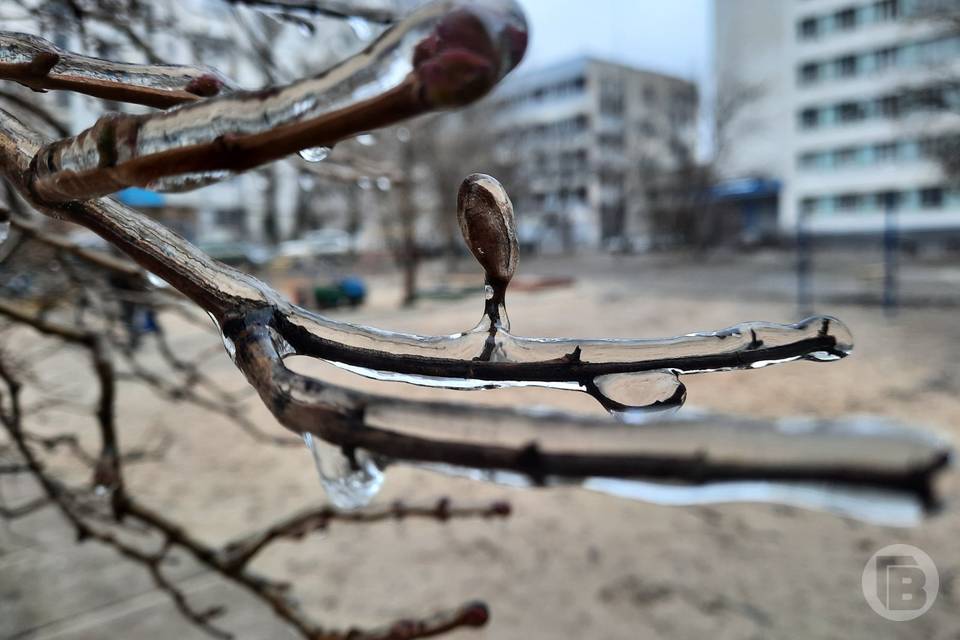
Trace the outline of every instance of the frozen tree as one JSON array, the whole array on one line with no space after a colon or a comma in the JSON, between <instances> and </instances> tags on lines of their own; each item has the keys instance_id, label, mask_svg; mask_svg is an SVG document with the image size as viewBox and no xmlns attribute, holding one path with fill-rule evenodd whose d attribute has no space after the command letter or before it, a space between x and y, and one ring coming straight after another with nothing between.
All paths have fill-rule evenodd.
<instances>
[{"instance_id":1,"label":"frozen tree","mask_svg":"<svg viewBox=\"0 0 960 640\"><path fill-rule=\"evenodd\" d=\"M942 441L876 422L812 421L785 424L725 416L671 416L656 412L680 407L687 395L681 375L759 367L796 360L833 361L850 354L853 338L840 320L823 316L788 325L759 322L668 339L532 338L512 334L505 299L519 260L513 208L504 188L491 176L472 173L459 187L456 215L463 240L484 271L486 288L481 319L475 328L443 337L400 334L336 321L293 305L262 281L213 260L160 223L106 196L128 186L178 191L225 180L296 153L318 161L344 140L432 112L464 106L488 93L523 57L528 35L524 17L512 0L437 0L400 19L359 4L313 0L246 0L308 24L318 15L390 24L365 50L322 72L285 82L279 69L270 88L248 92L211 67L161 65L134 20L151 20L140 2L66 2L78 19L109 22L142 50L146 63L123 63L69 52L31 34L0 33L0 78L40 91L71 91L154 109L104 115L91 127L72 135L44 113L21 108L0 111L0 171L10 189L2 228L17 230L10 241L41 244L61 266L51 290L71 291L72 313L0 301L0 312L8 321L0 358L0 420L7 434L2 473L28 474L44 492L35 502L3 508L6 519L54 505L83 539L97 540L144 567L188 619L217 637L229 634L217 624L221 608L198 610L163 572L170 553L183 551L259 598L304 638L419 638L486 623L486 605L472 602L425 618L396 621L381 628L339 631L325 627L301 610L283 582L251 573L250 561L277 540L299 538L337 522L367 523L399 517L500 517L510 513L507 504L461 506L445 499L433 505L370 506L390 465L411 463L440 471L539 486L573 483L624 497L657 500L659 486L726 488L761 487L767 499L823 505L855 515L882 495L934 507L933 476L948 460ZM332 506L291 515L222 546L210 545L130 493L122 480L125 466L163 450L124 448L114 414L118 375L137 377L161 394L227 413L234 393L202 374L202 356L190 357L161 346L174 374L155 372L139 362L124 319L134 301L142 309L169 308L193 317L198 309L214 319L226 351L279 424L308 443ZM71 434L41 439L29 427L41 401L23 391L36 381L30 370L43 355L20 345L23 330L83 349L100 393L93 411L101 441L98 453L86 451ZM293 355L317 358L366 377L454 389L542 386L590 394L612 414L606 419L522 407L494 408L386 397L352 390L294 372L283 361ZM85 227L126 255L125 259L85 249L44 228L33 212ZM91 486L74 486L44 462L45 451L65 446L91 471ZM237 420L266 446L290 442ZM267 67L279 66L264 42L256 53Z\"/></svg>"}]
</instances>

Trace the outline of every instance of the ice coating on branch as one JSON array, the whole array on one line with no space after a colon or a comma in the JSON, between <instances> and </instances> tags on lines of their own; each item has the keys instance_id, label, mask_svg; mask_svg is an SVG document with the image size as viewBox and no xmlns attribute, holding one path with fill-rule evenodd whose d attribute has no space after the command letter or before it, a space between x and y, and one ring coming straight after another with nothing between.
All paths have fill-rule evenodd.
<instances>
[{"instance_id":1,"label":"ice coating on branch","mask_svg":"<svg viewBox=\"0 0 960 640\"><path fill-rule=\"evenodd\" d=\"M627 422L645 419L643 413L652 410L662 410L679 409L686 400L686 389L675 373L668 371L655 371L651 372L608 374L594 378L592 387L588 386L588 390L606 409L619 418Z\"/></svg>"},{"instance_id":2,"label":"ice coating on branch","mask_svg":"<svg viewBox=\"0 0 960 640\"><path fill-rule=\"evenodd\" d=\"M302 310L290 319L291 330L328 337L345 347L345 352L333 357L309 339L296 345L298 353L323 358L336 366L375 379L454 389L485 389L503 387L534 386L581 390L595 397L602 406L626 423L643 422L647 410L679 409L686 399L686 388L679 380L679 375L738 369L752 369L795 360L829 361L846 357L854 347L851 333L838 319L819 315L791 325L751 321L722 330L661 339L526 338L511 334L504 294L517 268L519 251L512 205L502 185L493 177L475 173L464 180L458 192L458 221L465 243L485 271L484 317L472 330L448 336L422 336L389 332L334 321ZM392 367L387 371L369 363L389 355Z\"/></svg>"},{"instance_id":3,"label":"ice coating on branch","mask_svg":"<svg viewBox=\"0 0 960 640\"><path fill-rule=\"evenodd\" d=\"M423 86L423 95L428 102L440 106L458 106L479 98L489 91L499 79L520 62L527 46L527 29L524 16L518 6L510 0L497 0L482 5L457 7L439 21L435 29L415 47L413 61L414 69Z\"/></svg>"},{"instance_id":4,"label":"ice coating on branch","mask_svg":"<svg viewBox=\"0 0 960 640\"><path fill-rule=\"evenodd\" d=\"M313 456L320 480L330 502L336 507L342 509L356 509L367 505L379 493L384 481L384 474L367 452L361 450L353 452L352 459L343 453L340 448L313 437L311 433L306 433L303 438Z\"/></svg>"},{"instance_id":5,"label":"ice coating on branch","mask_svg":"<svg viewBox=\"0 0 960 640\"><path fill-rule=\"evenodd\" d=\"M85 133L43 147L35 159L37 174L33 187L44 198L56 201L90 197L149 182L164 186L161 179L169 175L211 175L220 170L244 170L306 148L330 147L341 139L367 132L431 110L461 106L482 96L519 63L526 46L526 24L522 13L514 0L439 0L425 5L389 29L361 53L316 76L289 85L256 92L236 92L154 114L107 116Z\"/></svg>"},{"instance_id":6,"label":"ice coating on branch","mask_svg":"<svg viewBox=\"0 0 960 640\"><path fill-rule=\"evenodd\" d=\"M202 65L191 66L158 64L137 64L118 62L68 52L41 38L30 34L8 32L0 34L0 67L5 67L24 85L37 90L48 88L73 90L108 99L116 99L153 106L168 107L202 97L209 97L231 88L231 82L216 70Z\"/></svg>"},{"instance_id":7,"label":"ice coating on branch","mask_svg":"<svg viewBox=\"0 0 960 640\"><path fill-rule=\"evenodd\" d=\"M0 208L0 244L4 243L8 237L11 225L9 218L9 213L6 209Z\"/></svg>"},{"instance_id":8,"label":"ice coating on branch","mask_svg":"<svg viewBox=\"0 0 960 640\"><path fill-rule=\"evenodd\" d=\"M766 502L820 510L883 525L912 527L939 504L929 481L948 464L949 443L943 439L880 417L868 416L840 419L788 419L769 421L721 415L654 416L641 426L622 425L618 428L593 424L584 416L580 428L572 428L570 415L542 410L530 410L509 415L486 409L467 419L452 420L449 406L433 411L382 406L370 416L372 424L393 424L395 429L415 429L417 434L442 433L445 439L460 442L492 442L500 446L517 446L536 441L535 455L546 455L555 451L584 453L616 452L619 456L639 452L636 464L623 470L623 477L586 477L582 480L493 469L478 469L431 463L418 465L435 471L518 487L580 485L587 489L620 497L658 504L678 506L740 502Z\"/></svg>"}]
</instances>

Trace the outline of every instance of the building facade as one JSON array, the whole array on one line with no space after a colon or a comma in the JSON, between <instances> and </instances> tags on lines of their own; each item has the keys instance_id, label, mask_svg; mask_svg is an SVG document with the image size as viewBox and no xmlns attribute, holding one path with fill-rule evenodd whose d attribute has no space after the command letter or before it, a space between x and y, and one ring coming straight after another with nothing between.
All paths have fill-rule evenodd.
<instances>
[{"instance_id":1,"label":"building facade","mask_svg":"<svg viewBox=\"0 0 960 640\"><path fill-rule=\"evenodd\" d=\"M715 0L715 58L718 96L746 82L759 82L764 96L736 117L741 125L755 118L764 126L733 128L730 146L720 163L728 178L767 178L779 181L778 224L782 234L793 234L799 223L814 233L845 235L881 232L887 210L894 211L901 230L917 233L960 232L960 191L945 177L935 153L940 143L960 134L960 110L948 78L960 78L960 33L951 21L925 19L921 12L925 0Z\"/></svg>"},{"instance_id":2,"label":"building facade","mask_svg":"<svg viewBox=\"0 0 960 640\"><path fill-rule=\"evenodd\" d=\"M657 171L674 169L678 164L691 161L695 151L698 98L695 84L682 79L591 58L582 57L541 69L509 77L490 100L490 123L498 149L506 152L523 176L523 190L514 196L521 240L545 250L564 250L578 246L599 247L642 239L646 232L644 179Z\"/></svg>"}]
</instances>

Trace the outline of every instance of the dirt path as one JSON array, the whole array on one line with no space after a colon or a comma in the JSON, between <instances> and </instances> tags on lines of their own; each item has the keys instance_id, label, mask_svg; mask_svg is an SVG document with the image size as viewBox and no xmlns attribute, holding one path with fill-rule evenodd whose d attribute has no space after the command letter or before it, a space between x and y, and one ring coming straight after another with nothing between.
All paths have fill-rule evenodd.
<instances>
[{"instance_id":1,"label":"dirt path","mask_svg":"<svg viewBox=\"0 0 960 640\"><path fill-rule=\"evenodd\" d=\"M494 617L485 632L456 636L497 639L611 638L956 638L960 632L957 588L959 516L956 509L911 530L878 527L792 508L751 504L672 508L629 502L576 489L518 490L392 468L380 500L433 500L446 494L464 502L506 498L514 504L514 514L507 522L391 523L362 528L339 526L296 544L279 544L256 562L256 569L293 580L304 605L331 626L373 623L478 597L490 603ZM844 318L858 341L854 357L832 364L797 363L763 370L687 377L689 405L765 416L879 414L935 428L960 442L960 327L951 313L911 310L888 322L874 309L836 306L817 310ZM166 460L129 469L131 490L215 542L297 509L320 503L323 498L306 449L266 449L224 421L187 406L165 407L140 387L125 387L120 413L124 442L140 442L164 428L177 434ZM790 304L642 295L621 272L617 278L598 277L569 288L510 296L514 332L527 335L662 336L719 328L745 320L795 321ZM925 616L908 623L887 622L868 608L859 586L864 563L880 547L897 542L916 544L933 557L941 573L941 597ZM32 626L21 618L0 614L0 637L95 637L182 638L202 637L179 621L164 602L106 612L96 623L76 612L75 621L16 636ZM18 590L13 609L46 619L64 580L82 590L125 591L136 568L115 578L88 568L114 562L104 555L81 563L82 549L40 536L32 552L67 554L55 570L37 562L38 587ZM471 326L479 314L479 302L426 303L411 313L386 307L387 294L351 318L385 328L447 334ZM539 390L510 390L465 396L471 401L550 404L596 412L587 396ZM244 638L280 638L268 611L250 608L227 589L208 591L233 603L230 625L260 624L239 635ZM0 557L0 594L9 599L15 574L10 554ZM377 391L431 397L444 393L382 383ZM184 344L205 345L211 338L183 325L175 338ZM248 411L265 430L278 429L260 403L251 400ZM212 369L238 387L244 384L225 356ZM31 538L30 522L0 536L0 549L14 549L12 534ZM373 384L325 367L317 367L326 377L358 386ZM956 497L960 482L951 474L943 490ZM184 579L199 579L185 568Z\"/></svg>"}]
</instances>

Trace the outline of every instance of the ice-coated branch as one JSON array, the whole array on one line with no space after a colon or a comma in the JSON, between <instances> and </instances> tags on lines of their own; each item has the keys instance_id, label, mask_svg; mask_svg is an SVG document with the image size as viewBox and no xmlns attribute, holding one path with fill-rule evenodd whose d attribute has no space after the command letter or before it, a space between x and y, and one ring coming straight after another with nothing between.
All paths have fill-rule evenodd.
<instances>
[{"instance_id":1,"label":"ice-coated branch","mask_svg":"<svg viewBox=\"0 0 960 640\"><path fill-rule=\"evenodd\" d=\"M177 105L216 95L231 88L232 83L215 69L201 66L121 63L64 51L41 37L21 33L1 32L0 37L0 79L13 80L36 91L59 90L72 91L108 100L138 104L165 109Z\"/></svg>"},{"instance_id":2,"label":"ice-coated branch","mask_svg":"<svg viewBox=\"0 0 960 640\"><path fill-rule=\"evenodd\" d=\"M47 145L36 153L31 189L39 199L49 202L80 200L105 195L129 186L148 186L162 190L181 190L206 184L307 148L330 147L345 138L388 125L435 110L461 106L484 95L519 62L525 50L527 36L524 18L513 0L435 0L386 31L363 52L318 75L286 86L255 92L236 92L186 105L171 111L141 115L108 114L83 133Z\"/></svg>"},{"instance_id":3,"label":"ice-coated branch","mask_svg":"<svg viewBox=\"0 0 960 640\"><path fill-rule=\"evenodd\" d=\"M443 521L453 518L484 518L508 516L510 508L500 501L479 507L462 506L443 499L431 505L395 505L347 513L326 507L296 514L241 538L236 543L219 548L198 539L178 524L122 490L120 465L137 459L134 450L120 456L113 418L112 369L107 351L76 334L74 342L88 347L93 354L91 365L100 381L101 393L94 413L100 427L103 450L98 458L86 454L72 434L39 437L26 430L24 422L27 413L21 406L22 375L31 380L21 363L0 352L0 420L20 462L0 468L0 472L31 473L44 493L11 506L0 505L0 520L16 520L48 506L56 506L75 529L79 541L91 540L112 548L125 559L141 566L151 575L157 588L169 596L179 612L198 628L217 638L234 637L218 622L225 609L222 605L201 609L191 604L190 597L165 575L168 561L175 561L174 551L184 552L215 573L249 591L308 640L410 639L433 636L446 630L483 625L488 617L486 606L476 602L420 619L403 619L381 628L340 630L321 627L299 608L284 583L259 576L245 567L254 556L275 541L297 539L337 521L358 524L370 524L393 519L422 518ZM94 480L100 493L109 494L115 520L101 515L98 499L84 490L62 484L34 450L52 450L64 444L75 450L82 463L94 466ZM74 334L58 329L50 335L59 341ZM118 527L137 531L137 538L117 534ZM157 548L156 537L163 543Z\"/></svg>"},{"instance_id":4,"label":"ice-coated branch","mask_svg":"<svg viewBox=\"0 0 960 640\"><path fill-rule=\"evenodd\" d=\"M436 337L399 334L334 321L291 305L261 281L216 262L179 237L144 216L108 200L68 203L51 210L90 228L175 287L216 318L235 362L280 422L296 433L314 435L349 452L363 451L385 458L519 473L540 484L556 478L629 477L697 483L760 479L802 482L830 482L907 492L932 505L930 480L946 461L944 444L902 431L859 431L838 423L809 436L750 420L727 420L725 428L714 428L717 418L664 421L632 426L642 408L681 404L685 394L677 375L737 368L753 368L799 359L836 361L853 347L848 330L837 320L823 316L792 325L749 323L725 330L658 340L551 339L517 337L506 330L505 291L516 264L511 207L497 182L487 176L472 176L462 186L460 215L472 251L481 258L490 288L482 322L470 332ZM537 385L579 390L595 396L606 408L624 415L627 421L413 402L354 392L290 371L282 360L293 353L320 358L371 377L458 388ZM26 167L19 185L26 198L32 196L22 178L29 175L30 139L9 117L0 133L0 157L6 166ZM649 434L661 432L676 439L668 449L658 448ZM763 457L752 456L755 437L769 443Z\"/></svg>"}]
</instances>

